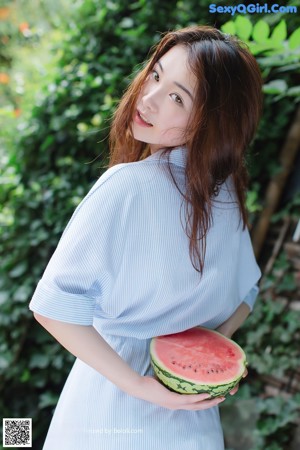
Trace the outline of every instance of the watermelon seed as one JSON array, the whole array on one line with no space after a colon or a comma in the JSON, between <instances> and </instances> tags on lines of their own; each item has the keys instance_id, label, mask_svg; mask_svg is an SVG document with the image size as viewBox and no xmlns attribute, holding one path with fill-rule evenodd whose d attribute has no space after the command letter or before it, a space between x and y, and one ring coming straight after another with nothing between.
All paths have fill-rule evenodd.
<instances>
[{"instance_id":1,"label":"watermelon seed","mask_svg":"<svg viewBox=\"0 0 300 450\"><path fill-rule=\"evenodd\" d=\"M197 372L197 369L194 369L194 372Z\"/></svg>"}]
</instances>

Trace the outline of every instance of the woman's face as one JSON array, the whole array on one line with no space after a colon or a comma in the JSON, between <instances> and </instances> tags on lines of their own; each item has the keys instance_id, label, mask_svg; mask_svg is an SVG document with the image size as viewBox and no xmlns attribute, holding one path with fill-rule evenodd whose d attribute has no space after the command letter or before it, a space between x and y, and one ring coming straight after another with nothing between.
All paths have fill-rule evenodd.
<instances>
[{"instance_id":1,"label":"woman's face","mask_svg":"<svg viewBox=\"0 0 300 450\"><path fill-rule=\"evenodd\" d=\"M165 54L161 58L154 66L143 87L137 102L137 108L134 114L132 125L133 136L137 140L150 144L151 154L162 148L179 146L185 144L185 139L184 134L190 118L192 110L197 82L196 78L189 68L187 61L187 51L185 47L181 45L176 45Z\"/></svg>"}]
</instances>

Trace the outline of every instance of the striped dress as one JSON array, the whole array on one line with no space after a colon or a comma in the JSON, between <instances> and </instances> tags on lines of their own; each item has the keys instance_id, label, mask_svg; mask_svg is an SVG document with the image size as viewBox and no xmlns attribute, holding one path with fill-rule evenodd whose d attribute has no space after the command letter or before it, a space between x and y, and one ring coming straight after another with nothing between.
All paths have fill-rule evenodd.
<instances>
[{"instance_id":1,"label":"striped dress","mask_svg":"<svg viewBox=\"0 0 300 450\"><path fill-rule=\"evenodd\" d=\"M168 169L183 192L185 188L185 148L179 147L172 150L168 158L159 151L142 161L116 165L103 174L75 211L37 287L29 308L47 317L74 324L93 325L100 334L133 369L144 376L153 374L149 357L149 343L153 336L174 333L199 325L214 329L227 319L243 301L252 308L257 295L257 283L261 274L254 257L248 230L243 231L231 179L223 184L213 204L213 223L208 233L205 266L202 277L192 266L189 254L189 241L184 230L185 209L182 196L176 187ZM217 406L203 411L169 410L126 394L89 366L77 359L64 386L47 435L44 450L64 449L69 450L220 450L224 448L222 430Z\"/></svg>"}]
</instances>

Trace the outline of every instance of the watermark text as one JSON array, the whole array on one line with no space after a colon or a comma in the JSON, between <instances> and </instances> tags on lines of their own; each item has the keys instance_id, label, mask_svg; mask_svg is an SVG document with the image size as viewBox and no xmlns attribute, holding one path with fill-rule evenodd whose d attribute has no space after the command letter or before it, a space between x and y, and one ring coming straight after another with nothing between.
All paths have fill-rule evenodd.
<instances>
[{"instance_id":1,"label":"watermark text","mask_svg":"<svg viewBox=\"0 0 300 450\"><path fill-rule=\"evenodd\" d=\"M295 14L297 13L297 6L284 6L277 3L272 4L266 3L262 4L262 5L258 3L254 3L247 5L240 3L236 5L219 6L221 5L211 4L209 6L209 13L220 13L224 14L226 13L232 16L236 14L270 14L274 13Z\"/></svg>"}]
</instances>

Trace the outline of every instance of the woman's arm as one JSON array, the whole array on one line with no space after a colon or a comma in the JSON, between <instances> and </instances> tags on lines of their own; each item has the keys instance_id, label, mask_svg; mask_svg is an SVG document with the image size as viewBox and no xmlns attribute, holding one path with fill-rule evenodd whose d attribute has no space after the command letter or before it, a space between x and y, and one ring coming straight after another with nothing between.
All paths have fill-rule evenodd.
<instances>
[{"instance_id":1,"label":"woman's arm","mask_svg":"<svg viewBox=\"0 0 300 450\"><path fill-rule=\"evenodd\" d=\"M170 391L159 383L154 377L146 376L142 376L130 368L130 366L118 355L92 326L88 326L71 324L47 318L36 313L33 313L36 319L58 342L79 359L93 368L122 390L130 395L150 402L169 409L203 410L219 404L224 398L209 399L210 396L206 394L181 395Z\"/></svg>"},{"instance_id":2,"label":"woman's arm","mask_svg":"<svg viewBox=\"0 0 300 450\"><path fill-rule=\"evenodd\" d=\"M233 334L237 331L238 327L239 329L250 313L251 312L249 306L245 303L243 302L227 320L219 326L216 330L225 336L231 338Z\"/></svg>"},{"instance_id":3,"label":"woman's arm","mask_svg":"<svg viewBox=\"0 0 300 450\"><path fill-rule=\"evenodd\" d=\"M36 319L57 341L71 353L90 366L114 383L121 389L131 394L132 387L139 382L139 375L127 365L123 359L118 355L92 326L77 325L63 322L47 318L36 313L33 314Z\"/></svg>"},{"instance_id":4,"label":"woman's arm","mask_svg":"<svg viewBox=\"0 0 300 450\"><path fill-rule=\"evenodd\" d=\"M220 333L229 338L233 337L232 336L237 330L244 322L250 313L251 312L250 308L247 304L243 302L227 320L216 329ZM234 395L238 390L239 386L237 385L229 394ZM248 370L246 368L242 377L244 378L248 375Z\"/></svg>"}]
</instances>

